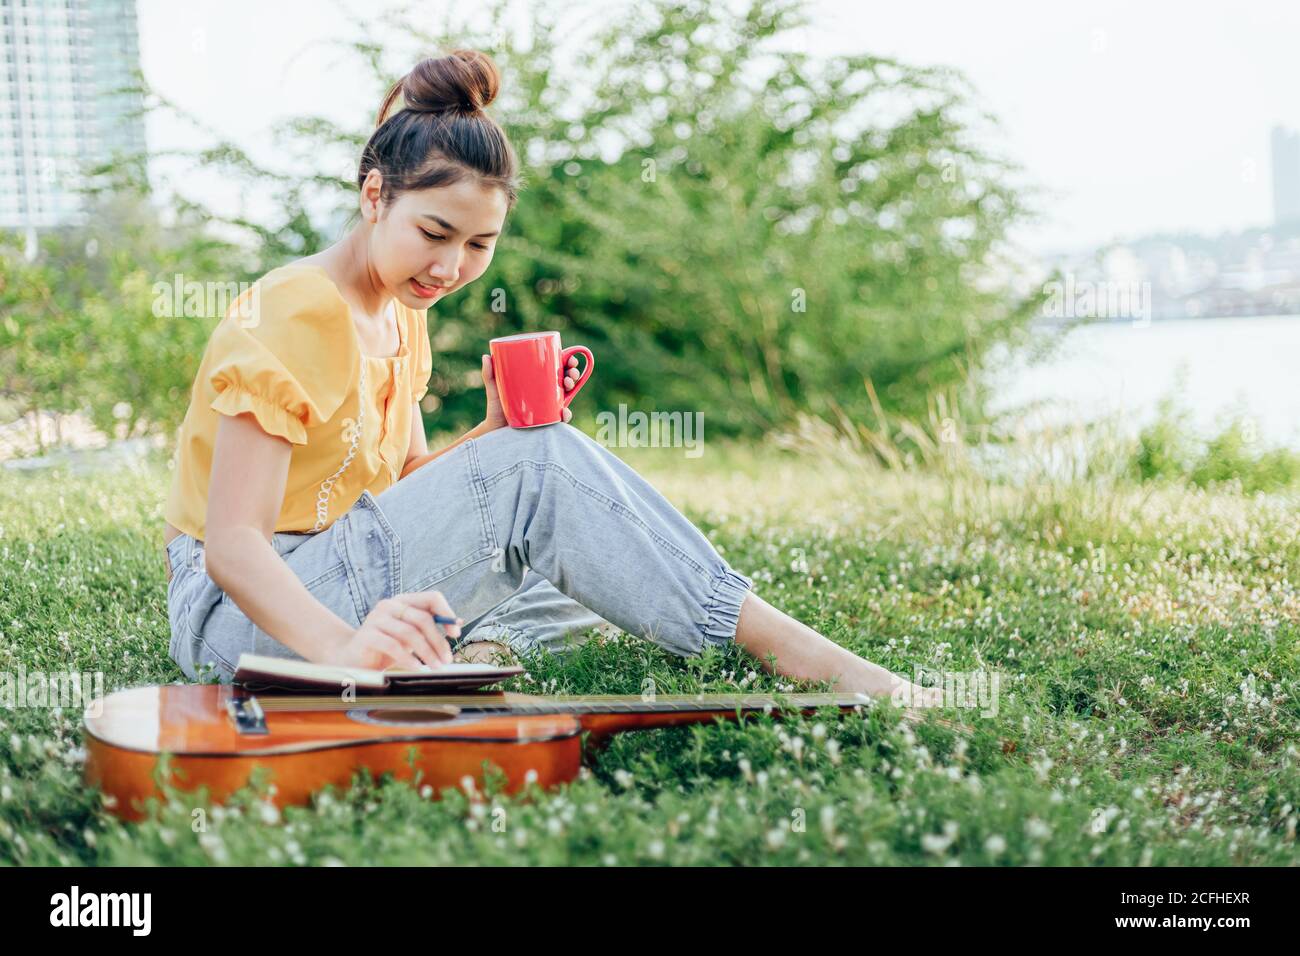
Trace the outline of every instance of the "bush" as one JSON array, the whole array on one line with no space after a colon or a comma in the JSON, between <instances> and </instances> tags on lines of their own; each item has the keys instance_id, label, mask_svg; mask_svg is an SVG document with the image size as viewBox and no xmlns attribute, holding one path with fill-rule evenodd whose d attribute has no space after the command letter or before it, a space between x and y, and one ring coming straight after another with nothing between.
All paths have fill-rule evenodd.
<instances>
[{"instance_id":1,"label":"bush","mask_svg":"<svg viewBox=\"0 0 1300 956\"><path fill-rule=\"evenodd\" d=\"M1140 432L1129 461L1129 475L1140 482L1165 481L1183 482L1203 488L1235 481L1245 493L1276 490L1294 485L1300 477L1300 454L1284 448L1260 448L1255 437L1253 423L1248 417L1236 416L1217 434L1207 440L1199 440L1193 434L1185 411L1177 408L1170 398L1161 401L1156 419Z\"/></svg>"},{"instance_id":2,"label":"bush","mask_svg":"<svg viewBox=\"0 0 1300 956\"><path fill-rule=\"evenodd\" d=\"M1161 400L1154 421L1139 433L1130 463L1130 474L1138 483L1164 479L1182 479L1190 472L1196 455L1196 446L1192 437L1187 412L1177 407L1170 397Z\"/></svg>"},{"instance_id":3,"label":"bush","mask_svg":"<svg viewBox=\"0 0 1300 956\"><path fill-rule=\"evenodd\" d=\"M15 418L36 410L65 413L84 411L95 426L108 435L117 437L160 432L170 434L182 420L202 351L217 317L174 315L155 308L154 283L171 283L172 275L239 275L239 249L204 237L201 222L184 217L174 226L165 228L142 196L120 192L89 199L88 226L57 229L42 235L40 256L30 262L20 253L19 237L0 232L0 397Z\"/></svg>"},{"instance_id":4,"label":"bush","mask_svg":"<svg viewBox=\"0 0 1300 956\"><path fill-rule=\"evenodd\" d=\"M1300 475L1300 456L1288 449L1278 448L1255 451L1253 435L1247 421L1235 420L1207 443L1203 455L1193 466L1188 477L1190 482L1199 487L1238 480L1244 492L1267 491L1292 486Z\"/></svg>"}]
</instances>

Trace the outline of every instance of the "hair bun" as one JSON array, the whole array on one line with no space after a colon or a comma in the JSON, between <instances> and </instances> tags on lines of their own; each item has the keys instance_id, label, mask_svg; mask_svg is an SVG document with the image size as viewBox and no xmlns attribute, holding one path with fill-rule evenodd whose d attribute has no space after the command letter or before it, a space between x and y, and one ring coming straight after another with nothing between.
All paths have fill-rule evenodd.
<instances>
[{"instance_id":1,"label":"hair bun","mask_svg":"<svg viewBox=\"0 0 1300 956\"><path fill-rule=\"evenodd\" d=\"M479 51L459 49L441 57L424 59L415 66L400 83L402 96L406 109L425 112L457 111L467 113L483 110L497 97L500 84L500 72L489 56Z\"/></svg>"}]
</instances>

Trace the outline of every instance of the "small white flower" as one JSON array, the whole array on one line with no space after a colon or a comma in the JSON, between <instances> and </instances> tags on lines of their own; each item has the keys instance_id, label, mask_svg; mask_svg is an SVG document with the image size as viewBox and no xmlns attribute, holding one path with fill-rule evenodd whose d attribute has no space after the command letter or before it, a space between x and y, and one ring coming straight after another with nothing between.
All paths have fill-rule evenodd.
<instances>
[{"instance_id":1,"label":"small white flower","mask_svg":"<svg viewBox=\"0 0 1300 956\"><path fill-rule=\"evenodd\" d=\"M922 834L921 841L922 848L927 852L935 854L941 854L950 846L951 840L944 836L936 834L927 834Z\"/></svg>"},{"instance_id":2,"label":"small white flower","mask_svg":"<svg viewBox=\"0 0 1300 956\"><path fill-rule=\"evenodd\" d=\"M1025 833L1032 839L1047 839L1051 834L1051 828L1048 824L1036 817L1032 817L1025 823Z\"/></svg>"}]
</instances>

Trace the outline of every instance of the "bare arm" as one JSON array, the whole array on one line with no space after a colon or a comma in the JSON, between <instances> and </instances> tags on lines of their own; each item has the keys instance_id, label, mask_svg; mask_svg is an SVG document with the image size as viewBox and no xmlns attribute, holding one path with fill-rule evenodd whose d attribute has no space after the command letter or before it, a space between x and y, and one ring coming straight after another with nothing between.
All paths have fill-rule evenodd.
<instances>
[{"instance_id":1,"label":"bare arm","mask_svg":"<svg viewBox=\"0 0 1300 956\"><path fill-rule=\"evenodd\" d=\"M450 444L434 452L429 453L419 408L417 403L412 419L412 430L405 463L400 477L404 478L419 467L450 451L465 441L488 434L496 429L508 427L495 382L494 372L490 355L482 355L481 372L485 388L486 408L484 421ZM578 360L576 356L570 356L563 385L567 391L573 388L579 375L577 368ZM569 423L572 417L572 411L566 406L562 410L562 422Z\"/></svg>"},{"instance_id":2,"label":"bare arm","mask_svg":"<svg viewBox=\"0 0 1300 956\"><path fill-rule=\"evenodd\" d=\"M217 429L208 502L205 559L209 575L259 627L307 659L318 659L326 648L343 644L351 635L353 628L314 599L270 544L283 499L292 447L287 440L265 433L249 415L221 418Z\"/></svg>"},{"instance_id":3,"label":"bare arm","mask_svg":"<svg viewBox=\"0 0 1300 956\"><path fill-rule=\"evenodd\" d=\"M264 432L251 415L222 416L217 427L207 509L205 556L206 571L259 628L308 660L371 667L397 666L410 667L452 659L448 645L432 618L432 612L455 616L439 591L404 595L380 602L357 631L314 598L276 551L271 542L284 497L292 447L288 441ZM459 626L447 625L453 636L459 636ZM411 606L424 613L410 613Z\"/></svg>"},{"instance_id":4,"label":"bare arm","mask_svg":"<svg viewBox=\"0 0 1300 956\"><path fill-rule=\"evenodd\" d=\"M465 433L453 442L431 453L429 451L418 404L417 403L412 417L411 434L405 461L400 477L404 478L416 469L444 454L466 441L492 431L484 422Z\"/></svg>"}]
</instances>

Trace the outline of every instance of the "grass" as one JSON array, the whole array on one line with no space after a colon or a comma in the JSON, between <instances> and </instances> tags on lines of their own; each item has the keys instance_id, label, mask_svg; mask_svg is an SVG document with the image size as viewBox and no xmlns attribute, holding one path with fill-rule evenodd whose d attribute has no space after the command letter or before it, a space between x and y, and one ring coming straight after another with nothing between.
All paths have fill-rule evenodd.
<instances>
[{"instance_id":1,"label":"grass","mask_svg":"<svg viewBox=\"0 0 1300 956\"><path fill-rule=\"evenodd\" d=\"M948 711L975 729L967 736L936 725L911 726L884 708L858 714L667 729L617 736L575 783L511 798L487 782L485 802L359 777L352 790L325 792L309 807L278 811L254 788L227 807L204 807L207 826L196 832L193 798L175 797L143 824L121 825L82 784L78 714L50 709L0 709L0 862L19 864L514 864L1295 865L1300 811L1298 649L1300 524L1294 495L1243 495L1240 490L1052 481L997 485L958 474L872 467L854 458L714 444L697 460L671 448L619 452L694 520L766 599L855 651L910 676L913 666L1001 673L997 714ZM109 689L181 678L170 660L158 529L167 471L150 463L108 474L0 474L0 669L103 671ZM647 675L666 693L784 688L735 648L685 661L625 636L591 641L567 660L537 655L515 688L535 693L638 693Z\"/></svg>"}]
</instances>

